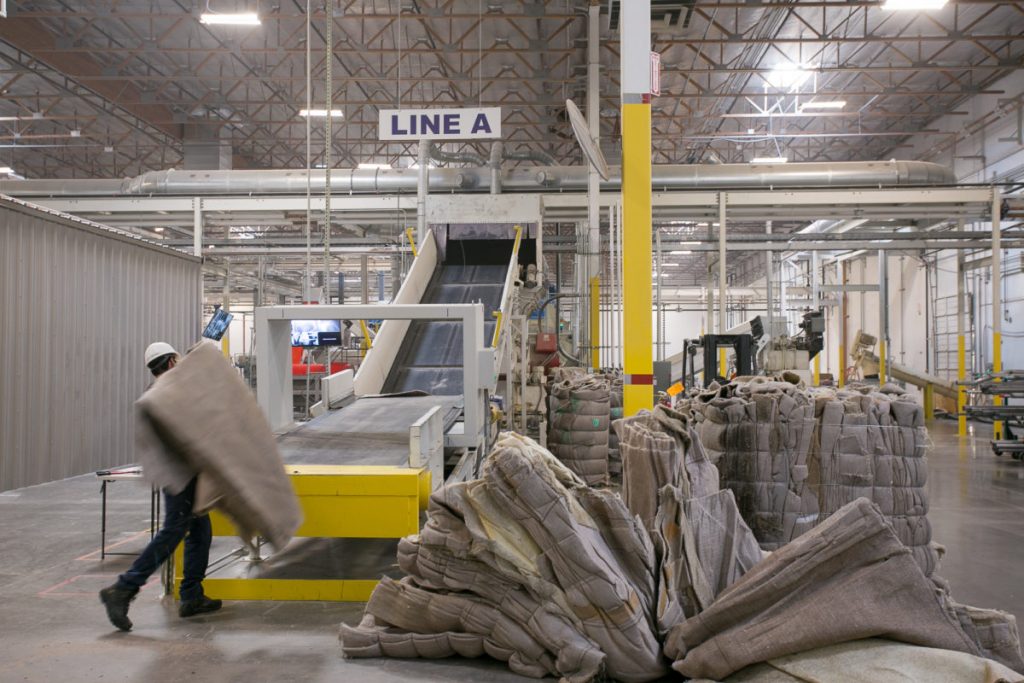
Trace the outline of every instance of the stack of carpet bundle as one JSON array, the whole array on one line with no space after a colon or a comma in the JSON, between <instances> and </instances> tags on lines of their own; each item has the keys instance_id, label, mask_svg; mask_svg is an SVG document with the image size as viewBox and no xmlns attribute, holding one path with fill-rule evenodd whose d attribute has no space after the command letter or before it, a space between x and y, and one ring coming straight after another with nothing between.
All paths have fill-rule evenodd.
<instances>
[{"instance_id":1,"label":"stack of carpet bundle","mask_svg":"<svg viewBox=\"0 0 1024 683\"><path fill-rule=\"evenodd\" d=\"M721 485L733 491L742 514L764 549L778 548L816 525L818 521L818 505L816 493L808 486L808 458L815 430L814 403L806 391L787 382L757 378L748 382L736 382L720 387L716 386L682 407L697 416L696 430L711 459L719 468Z\"/></svg>"},{"instance_id":2,"label":"stack of carpet bundle","mask_svg":"<svg viewBox=\"0 0 1024 683\"><path fill-rule=\"evenodd\" d=\"M608 381L600 377L585 374L571 376L553 383L549 390L548 446L553 454L589 486L608 484L610 404L610 390Z\"/></svg>"},{"instance_id":3,"label":"stack of carpet bundle","mask_svg":"<svg viewBox=\"0 0 1024 683\"><path fill-rule=\"evenodd\" d=\"M716 490L717 475L684 416L660 409L616 423L622 435L624 482L672 480L661 488L649 526L649 498L631 498L628 504L611 491L593 489L532 440L504 433L484 463L481 479L447 485L433 494L422 534L401 540L397 560L407 576L399 581L384 579L373 592L360 625L341 627L344 654L350 657L492 657L505 661L514 672L533 677L555 676L572 683L608 680L644 682L662 678L669 666L688 677L722 680L741 670L735 681L780 681L827 664L814 656L835 653L841 663L813 680L850 679L845 666L872 667L872 656L886 657L886 676L916 681L913 672L956 670L960 681L1020 681L1024 667L1015 620L1005 613L965 607L954 602L943 587L926 577L877 506L861 497L792 542L765 556L740 516L730 490ZM653 463L640 470L645 455Z\"/></svg>"},{"instance_id":4,"label":"stack of carpet bundle","mask_svg":"<svg viewBox=\"0 0 1024 683\"><path fill-rule=\"evenodd\" d=\"M875 503L895 529L897 537L910 549L921 568L929 575L937 568L939 557L937 547L932 542L926 488L927 469L926 460L927 436L922 405L895 385L885 385L879 390L864 385L842 390L821 389L814 392L817 433L812 445L810 483L817 492L820 522L852 501L862 497Z\"/></svg>"},{"instance_id":5,"label":"stack of carpet bundle","mask_svg":"<svg viewBox=\"0 0 1024 683\"><path fill-rule=\"evenodd\" d=\"M894 386L875 392L866 387L837 391L821 389L809 390L791 383L758 377L715 387L682 406L698 419L697 431L721 474L721 485L734 491L740 510L764 549L777 549L815 526L844 505L862 497L876 504L927 575L935 571L939 558L926 516L927 511L925 446L927 437L921 405Z\"/></svg>"},{"instance_id":6,"label":"stack of carpet bundle","mask_svg":"<svg viewBox=\"0 0 1024 683\"><path fill-rule=\"evenodd\" d=\"M623 417L623 376L621 371L606 372L606 378L609 382L610 390L610 419L613 423ZM621 481L622 466L618 434L613 428L609 434L609 475L613 482Z\"/></svg>"},{"instance_id":7,"label":"stack of carpet bundle","mask_svg":"<svg viewBox=\"0 0 1024 683\"><path fill-rule=\"evenodd\" d=\"M435 657L488 655L507 662L514 672L533 677L551 675L579 683L595 680L648 681L661 677L668 671L654 627L655 585L655 555L649 537L615 493L593 489L533 441L508 432L501 436L484 464L482 479L445 486L432 496L423 533L400 541L399 564L409 576L397 582L385 578L372 594L359 627L342 626L344 650L347 656Z\"/></svg>"}]
</instances>

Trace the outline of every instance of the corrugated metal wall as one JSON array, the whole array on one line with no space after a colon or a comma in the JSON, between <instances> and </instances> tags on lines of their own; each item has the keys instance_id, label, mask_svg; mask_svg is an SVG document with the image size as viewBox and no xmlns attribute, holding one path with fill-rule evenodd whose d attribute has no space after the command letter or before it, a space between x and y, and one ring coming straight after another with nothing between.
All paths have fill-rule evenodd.
<instances>
[{"instance_id":1,"label":"corrugated metal wall","mask_svg":"<svg viewBox=\"0 0 1024 683\"><path fill-rule=\"evenodd\" d=\"M200 260L90 223L7 199L0 199L0 491L55 480L133 461L134 422L133 403L152 379L142 360L145 347L153 340L167 340L180 351L199 338L201 313Z\"/></svg>"}]
</instances>

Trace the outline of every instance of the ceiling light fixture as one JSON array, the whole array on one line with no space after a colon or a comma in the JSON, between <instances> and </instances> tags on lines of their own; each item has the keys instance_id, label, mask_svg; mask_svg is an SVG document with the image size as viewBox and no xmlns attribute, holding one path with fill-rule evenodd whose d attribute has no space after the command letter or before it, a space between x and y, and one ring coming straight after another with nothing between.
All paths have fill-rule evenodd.
<instances>
[{"instance_id":1,"label":"ceiling light fixture","mask_svg":"<svg viewBox=\"0 0 1024 683\"><path fill-rule=\"evenodd\" d=\"M662 267L679 267L680 265L681 264L675 263L661 263Z\"/></svg>"},{"instance_id":2,"label":"ceiling light fixture","mask_svg":"<svg viewBox=\"0 0 1024 683\"><path fill-rule=\"evenodd\" d=\"M779 66L764 74L763 77L767 84L773 88L795 90L805 83L813 74L812 68L794 64Z\"/></svg>"},{"instance_id":3,"label":"ceiling light fixture","mask_svg":"<svg viewBox=\"0 0 1024 683\"><path fill-rule=\"evenodd\" d=\"M669 252L672 255L688 255L692 254L692 250L674 250Z\"/></svg>"},{"instance_id":4,"label":"ceiling light fixture","mask_svg":"<svg viewBox=\"0 0 1024 683\"><path fill-rule=\"evenodd\" d=\"M787 163L788 159L787 157L754 157L750 163L756 164L783 163Z\"/></svg>"},{"instance_id":5,"label":"ceiling light fixture","mask_svg":"<svg viewBox=\"0 0 1024 683\"><path fill-rule=\"evenodd\" d=\"M941 9L947 4L947 0L886 0L881 7L888 10L913 10L920 11Z\"/></svg>"},{"instance_id":6,"label":"ceiling light fixture","mask_svg":"<svg viewBox=\"0 0 1024 683\"><path fill-rule=\"evenodd\" d=\"M259 17L255 12L235 13L215 13L207 12L200 15L200 23L208 25L260 25L261 21Z\"/></svg>"},{"instance_id":7,"label":"ceiling light fixture","mask_svg":"<svg viewBox=\"0 0 1024 683\"><path fill-rule=\"evenodd\" d=\"M804 103L801 107L801 109L843 109L846 105L846 101L840 100L834 101L815 101Z\"/></svg>"},{"instance_id":8,"label":"ceiling light fixture","mask_svg":"<svg viewBox=\"0 0 1024 683\"><path fill-rule=\"evenodd\" d=\"M326 109L301 109L299 115L303 117L315 117L326 118L328 114ZM339 109L330 109L330 116L333 118L338 118L343 117L343 112Z\"/></svg>"},{"instance_id":9,"label":"ceiling light fixture","mask_svg":"<svg viewBox=\"0 0 1024 683\"><path fill-rule=\"evenodd\" d=\"M162 227L155 227L154 230L155 232L160 233L164 232L164 228Z\"/></svg>"},{"instance_id":10,"label":"ceiling light fixture","mask_svg":"<svg viewBox=\"0 0 1024 683\"><path fill-rule=\"evenodd\" d=\"M359 169L368 170L384 170L392 168L390 164L384 163L359 163L358 166Z\"/></svg>"},{"instance_id":11,"label":"ceiling light fixture","mask_svg":"<svg viewBox=\"0 0 1024 683\"><path fill-rule=\"evenodd\" d=\"M11 167L7 166L2 166L4 167L0 167L0 175L15 175L14 171Z\"/></svg>"}]
</instances>

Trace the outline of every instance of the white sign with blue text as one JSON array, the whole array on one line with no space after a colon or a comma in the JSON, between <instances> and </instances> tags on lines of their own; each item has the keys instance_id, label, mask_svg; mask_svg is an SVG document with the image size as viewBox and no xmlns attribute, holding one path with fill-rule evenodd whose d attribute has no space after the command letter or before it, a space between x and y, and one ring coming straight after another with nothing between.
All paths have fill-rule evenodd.
<instances>
[{"instance_id":1,"label":"white sign with blue text","mask_svg":"<svg viewBox=\"0 0 1024 683\"><path fill-rule=\"evenodd\" d=\"M493 139L501 138L501 109L497 107L485 108L417 109L385 110L379 111L379 140Z\"/></svg>"}]
</instances>

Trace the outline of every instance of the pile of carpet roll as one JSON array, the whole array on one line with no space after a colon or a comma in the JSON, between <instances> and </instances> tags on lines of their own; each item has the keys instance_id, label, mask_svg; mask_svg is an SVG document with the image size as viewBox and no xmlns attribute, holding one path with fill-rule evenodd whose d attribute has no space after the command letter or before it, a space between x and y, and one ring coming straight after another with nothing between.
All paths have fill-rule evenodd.
<instances>
[{"instance_id":1,"label":"pile of carpet roll","mask_svg":"<svg viewBox=\"0 0 1024 683\"><path fill-rule=\"evenodd\" d=\"M611 413L610 402L611 394L609 381L602 376L587 374L565 374L563 379L553 381L549 389L549 406L547 443L552 453L587 484L592 486L608 484L609 479L609 436Z\"/></svg>"},{"instance_id":2,"label":"pile of carpet roll","mask_svg":"<svg viewBox=\"0 0 1024 683\"><path fill-rule=\"evenodd\" d=\"M397 561L407 576L398 581L384 579L373 592L359 625L340 627L343 650L348 657L491 657L505 661L514 672L533 677L553 676L572 683L609 680L648 682L663 677L670 667L690 678L744 681L788 680L817 665L815 655L849 644L834 655L847 664L869 668L874 656L901 671L923 666L955 667L963 681L1024 680L1019 638L1012 615L965 607L954 602L941 584L927 577L877 505L862 497L842 507L792 541L766 554L745 522L731 490L719 486L719 474L688 416L661 408L616 422L623 462L623 494L593 489L549 452L525 437L504 433L485 460L480 479L446 485L432 496L423 532L400 541ZM768 670L750 666L770 662Z\"/></svg>"},{"instance_id":3,"label":"pile of carpet roll","mask_svg":"<svg viewBox=\"0 0 1024 683\"><path fill-rule=\"evenodd\" d=\"M938 547L933 543L927 518L926 471L926 433L921 405L894 385L873 390L865 386L841 390L823 389L809 390L785 381L757 377L718 386L684 403L680 408L697 419L697 432L721 474L721 484L735 493L741 512L764 549L775 549L800 536L852 501L863 497L876 504L927 575L935 571L939 559Z\"/></svg>"}]
</instances>

